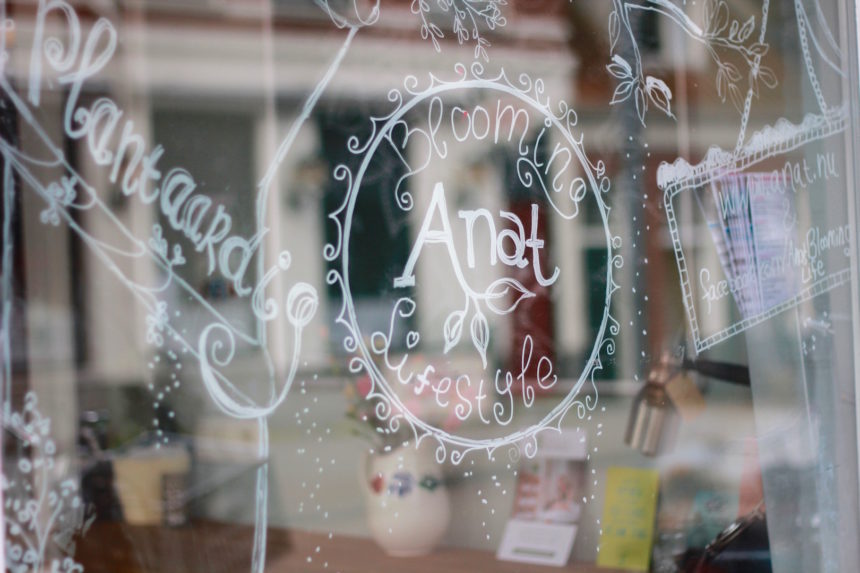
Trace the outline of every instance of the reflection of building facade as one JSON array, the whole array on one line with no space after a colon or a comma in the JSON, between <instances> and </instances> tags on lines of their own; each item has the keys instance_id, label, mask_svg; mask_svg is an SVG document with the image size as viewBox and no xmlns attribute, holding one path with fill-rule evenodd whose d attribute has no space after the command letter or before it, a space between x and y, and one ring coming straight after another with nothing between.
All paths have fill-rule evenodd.
<instances>
[{"instance_id":1,"label":"reflection of building facade","mask_svg":"<svg viewBox=\"0 0 860 573\"><path fill-rule=\"evenodd\" d=\"M206 416L215 409L202 389L198 367L167 342L175 363L161 363L151 344L170 320L196 341L214 312L242 332L263 332L271 365L252 344L240 341L229 375L247 384L247 395L265 397L270 388L255 385L255 373L266 369L281 374L290 370L294 335L286 318L260 322L248 303L250 289L284 249L290 250L288 280L272 282L269 295L286 302L292 285L300 281L319 294L319 310L305 332L300 373L341 382L348 377L343 329L336 324L344 294L326 279L339 261L321 256L337 235L330 216L343 202L345 182L333 176L341 164L357 165L362 156L350 150L372 133L371 116L383 116L394 107L390 89L403 87L405 78L456 78L456 63L474 60L475 43L457 44L448 28L439 53L418 33L419 20L406 1L383 6L379 22L353 35L312 2L186 2L123 3L103 10L119 31L117 51L80 94L69 93L68 82L45 69L38 121L109 208L114 219L82 210L72 221L92 235L116 246L118 222L136 237L151 239L152 249L169 267L175 245L184 245L179 275L186 289L170 285L158 293L168 303L163 317L137 304L112 268L64 225L45 224L53 216L24 180L17 242L25 250L15 274L24 277L19 293L29 307L19 318L26 327L29 384L47 396L47 406L70 449L76 426L72 402L106 404L105 396L117 390L150 402L146 386L181 379L193 388L184 406L190 422L219 426ZM448 354L450 370L469 373L486 363L512 369L526 333L532 336L537 355L551 357L562 380L576 380L587 363L607 300L607 239L599 209L587 206L569 221L533 214L534 196L518 171L518 146L531 145L547 183L575 177L557 157L558 132L538 143L542 118L528 110L529 132L517 133L518 112L503 113L507 101L463 92L446 99L450 119L436 132L452 151L443 158L417 136L382 147L353 214L351 290L358 322L384 332L401 282L418 304L408 326L420 335L421 361ZM493 42L487 70L504 68L514 82L521 71L542 82L555 103L564 99L576 112L584 149L593 164L603 160L612 179L610 233L620 236L624 266L617 270L613 306L621 326L616 355L606 356L601 378L615 381L641 375L656 356L684 335L687 322L657 172L660 163L702 158L713 144L729 150L736 143L738 115L711 90L714 69L703 47L648 13L638 21L643 66L671 88L673 120L652 110L645 130L630 101L608 105L617 87L605 68L613 56L604 32L612 10L608 2L579 0L534 7L519 1L505 8L506 27L481 31ZM405 272L428 212L433 215L435 189L444 189L452 240L470 280L484 288L509 286L498 298L522 295L522 307L486 316L488 336L452 335L445 316L462 301L451 253L429 243ZM151 158L158 149L162 174L184 167L195 180L182 208L146 200L145 186L130 188L140 173L121 162L99 159L99 149L117 153L135 134ZM724 268L706 218L692 194L680 197L675 208L690 267ZM6 38L11 54L5 74L23 94L32 82L33 5L9 4L17 26ZM73 95L94 111L105 97L116 103L116 128L105 141L64 134L64 105ZM776 124L778 117L804 110L803 98L762 90L753 128ZM739 315L732 297L697 300L703 328L718 329ZM146 257L120 262L120 274L158 291L165 269ZM258 186L284 137L306 115L262 205ZM784 86L804 88L790 66L797 48L791 39L770 49ZM459 140L453 105L467 118L486 112L488 131ZM523 227L521 243L534 248L523 266L501 260L516 243L499 238L519 225ZM34 153L41 149L36 135L18 117L20 149ZM428 103L409 115L407 127L429 130ZM404 178L415 207L407 213L392 190ZM81 6L83 29L92 30L102 8ZM329 69L332 73L316 106L303 107ZM734 340L715 350L726 355L743 354L743 344ZM280 450L271 461L289 475L291 459ZM60 178L62 169L52 164L40 170L45 179ZM430 152L432 166L406 173ZM52 34L64 29L57 13L48 23ZM702 5L684 8L693 19L703 18ZM228 236L240 239L235 250L222 250ZM267 233L261 235L256 218L263 208ZM813 207L800 205L798 217L808 220ZM737 2L739 15L753 11L747 2ZM211 512L229 515L233 507L215 507ZM351 1L330 6L352 12ZM478 338L487 357L472 347ZM235 511L249 520L247 507Z\"/></svg>"},{"instance_id":2,"label":"reflection of building facade","mask_svg":"<svg viewBox=\"0 0 860 573\"><path fill-rule=\"evenodd\" d=\"M275 9L269 25L258 7L244 5L190 6L129 7L115 16L126 26L116 55L102 74L106 92L93 91L82 96L90 102L107 93L150 147L164 146L163 169L184 166L206 186L205 193L232 214L234 229L253 234L253 181L258 180L269 152L300 111L298 103L310 92L342 44L344 34L334 29L325 13L314 6ZM440 54L411 34L414 17L405 6L388 8L380 22L354 42L310 121L300 132L279 174L280 197L271 213L271 232L264 240L273 254L281 246L295 246L293 268L321 292L328 292L320 256L326 239L326 173L335 167L333 137L341 146L349 135L367 129L366 115L385 111L386 93L414 71L417 60L426 64L421 73L452 74L455 61L468 61L470 53L449 40ZM568 101L578 111L589 155L595 160L605 158L616 172L624 163L616 146L617 130L626 128L606 106L603 88L595 92L594 74L606 64L583 46L609 13L604 7L591 14L573 8L570 25L562 23L566 7L549 9L549 15L512 6L508 25L492 34L496 55L494 64L509 70L525 70L548 85L546 91ZM568 263L559 267L567 276L567 289L554 295L553 349L568 375L574 375L592 339L591 329L603 303L599 287L589 276L599 264L603 245L597 220L589 215L566 226L552 226L548 242L553 258ZM88 323L88 344L78 353L94 380L146 378L146 315L136 308L132 320L116 325L105 301L123 300L122 290L79 244L75 249L88 268L85 284L73 282L67 294L80 300L78 321ZM472 149L440 167L458 204L468 204L474 196L497 212L508 206L510 167L485 143L475 142ZM124 222L141 232L159 221L157 211L122 193L120 182L109 182L110 172L93 163L83 143L80 168L109 199ZM195 254L183 270L189 285L248 328L252 319L231 301L230 286L210 273L211 260ZM308 337L308 361L319 366L332 364L337 335ZM14 40L12 69L22 77L27 67L28 30L19 24ZM634 371L637 337L624 328L620 345L626 364L614 376L631 377ZM424 276L433 277L438 261L431 257L421 261ZM420 297L444 297L451 290L431 285ZM671 157L674 151L666 151L659 138L652 145L654 156ZM429 198L430 181L415 181L418 196ZM612 223L620 235L628 233L624 216L614 216ZM143 267L132 270L134 276L155 278L156 270ZM12 12L24 23L27 7L12 5ZM430 349L440 346L440 333L425 339ZM584 52L589 65L578 68L576 51ZM671 51L657 45L655 62ZM271 46L260 42L260 33L271 34ZM653 333L663 330L658 323L643 325ZM660 213L653 213L647 223L661 224ZM648 157L645 174L651 173L656 164ZM82 221L98 232L100 221ZM282 369L286 358L275 353L275 360ZM492 325L494 329L511 329L505 322ZM673 150L674 140L667 131L668 148ZM274 348L280 328L273 326ZM182 238L167 229L167 239ZM655 265L664 247L656 247ZM713 130L708 131L707 143L713 142ZM332 311L323 309L319 316L331 316Z\"/></svg>"},{"instance_id":3,"label":"reflection of building facade","mask_svg":"<svg viewBox=\"0 0 860 573\"><path fill-rule=\"evenodd\" d=\"M217 10L173 7L138 8L117 16L128 26L115 56L103 73L105 90L83 94L85 102L107 95L116 101L124 122L129 120L150 148L163 145L162 171L182 165L195 175L208 196L232 215L233 229L252 236L253 181L258 180L267 151L300 111L296 104L311 90L344 40L322 11L310 6L286 17L274 15L271 54L264 53L259 36L267 27L252 7L244 19L219 20ZM329 159L335 152L328 140L367 130L367 115L385 108L387 90L400 85L423 56L431 65L426 72L451 75L457 59L470 54L456 51L456 43L439 55L421 41L400 39L413 23L407 7L390 9L387 17L353 45L310 122L304 127L278 176L281 192L271 216L272 233L264 239L274 253L281 245L295 245L293 267L321 292L326 292L324 268L319 261L325 239L325 178L336 161L320 162L323 150ZM82 356L93 379L133 381L146 374L146 315L134 308L132 319L117 325L107 308L124 299L123 287L108 278L109 273L78 245L88 272L83 285L73 282L68 295L80 298L79 319L90 326ZM574 59L563 49L567 32L550 18L524 14L495 40L509 70L527 70L547 83L548 93L570 94ZM443 167L460 202L468 201L469 194L499 196L488 203L504 206L504 168L486 146L476 143L473 149ZM82 172L104 193L117 213L133 230L141 231L161 221L157 210L122 192L121 181L109 182L111 172L94 163L83 141L78 155ZM182 277L198 292L240 323L252 320L230 301L231 286L209 272L212 256L190 256ZM308 360L319 366L332 363L336 336L309 336ZM13 67L23 77L28 65L28 30L20 24L16 34ZM562 294L559 304L570 317L582 316L588 303L583 291ZM580 353L584 335L577 329L558 329L561 353ZM158 272L142 263L130 274L155 279ZM61 112L63 101L41 106L46 116ZM441 296L449 290L430 287L424 296ZM541 29L540 43L528 39L531 30ZM164 225L167 240L183 238ZM99 233L100 220L82 221ZM432 269L434 260L421 261L421 266ZM26 22L24 5L18 17L19 22ZM505 48L506 42L516 47L516 53ZM462 188L465 179L475 190ZM402 49L391 50L392 41Z\"/></svg>"}]
</instances>

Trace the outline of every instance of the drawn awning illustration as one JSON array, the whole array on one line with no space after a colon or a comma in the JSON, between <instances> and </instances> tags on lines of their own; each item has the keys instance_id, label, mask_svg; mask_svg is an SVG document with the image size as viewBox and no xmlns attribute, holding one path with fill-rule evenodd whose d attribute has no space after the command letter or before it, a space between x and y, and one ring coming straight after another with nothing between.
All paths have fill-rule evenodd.
<instances>
[{"instance_id":1,"label":"drawn awning illustration","mask_svg":"<svg viewBox=\"0 0 860 573\"><path fill-rule=\"evenodd\" d=\"M707 0L702 7L702 21L697 22L682 7L668 0L614 1L609 24L613 61L606 68L618 82L612 104L633 106L644 125L650 105L672 117L671 92L664 81L645 74L630 17L631 11L653 11L681 29L691 40L703 43L718 72L714 81L719 99L734 106L739 113L736 145L728 149L713 145L697 163L683 157L660 166L656 180L662 192L695 351L699 352L779 313L849 280L849 227L821 228L799 207L810 199L797 199L798 192L813 197L825 193L828 180L840 178L842 158L827 149L827 139L836 138L846 129L846 108L841 93L825 92L832 76L844 78L844 57L817 1L794 0L792 6L799 50L797 65L804 75L800 87L811 93L810 105L794 111L793 116L777 118L759 103L762 90L774 90L780 83L768 59L768 37L777 32L769 28L770 1L763 0L760 13L741 21L732 14L726 0ZM693 236L678 224L677 208L684 194L690 195L709 226L714 257L682 238ZM629 62L619 54L626 41L633 45L634 62ZM734 318L725 321L726 301ZM818 154L807 151L818 142Z\"/></svg>"}]
</instances>

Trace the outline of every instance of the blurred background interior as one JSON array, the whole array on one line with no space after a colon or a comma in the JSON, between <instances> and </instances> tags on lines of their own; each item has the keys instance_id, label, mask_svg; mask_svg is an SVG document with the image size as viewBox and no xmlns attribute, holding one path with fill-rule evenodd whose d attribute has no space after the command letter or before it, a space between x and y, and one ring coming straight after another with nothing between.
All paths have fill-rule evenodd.
<instances>
[{"instance_id":1,"label":"blurred background interior","mask_svg":"<svg viewBox=\"0 0 860 573\"><path fill-rule=\"evenodd\" d=\"M422 38L415 0L383 0L375 24L361 26L284 158L268 201L266 256L290 249L289 282L304 282L316 291L318 309L302 335L301 356L288 398L268 418L268 455L260 459L261 424L224 415L208 395L196 358L163 330L165 320L194 340L214 311L247 332L259 327L246 297L212 268L206 254L187 247L179 275L199 297L193 300L172 281L160 294L165 316L149 313L71 225L109 242L118 240L111 221L84 209L56 225L46 222L44 201L21 176L4 189L4 213L13 209L9 381L12 410L23 408L32 391L55 444L54 465L36 481L76 475L89 532L76 541L86 571L109 570L108 544L117 547L129 571L244 571L251 565L259 467L268 471L269 566L293 558L292 570L325 570L342 540L371 539L366 472L370 453L398 447L404 435L387 435L369 401L366 375L351 372L340 315L343 293L326 275L339 264L322 256L339 231L328 216L342 203L346 185L334 176L338 165L359 166L348 139L372 137L370 117L390 113L389 89L402 87L406 76L455 78L455 64L485 60L472 41L458 43L447 11L428 1L428 14L446 36L437 40ZM506 25L480 31L488 40L486 68L541 78L553 100L571 104L592 166L602 161L613 187L603 196L623 266L613 269L612 315L620 326L612 354L603 353L595 384L581 387L598 404L580 417L572 409L561 425L586 440L582 502L571 562L594 563L598 557L609 467L654 468L660 477L651 553L652 571L845 571L857 569L857 454L851 289L846 283L696 352L658 173L661 163L700 163L712 147L734 150L743 119L712 45L692 38L666 12L633 9L641 66L671 89L671 118L653 103L641 122L632 98L610 106L620 82L606 66L631 46L611 47L613 1L510 1L500 6ZM312 0L96 0L72 3L85 30L105 16L119 33L114 57L78 96L82 106L109 97L151 148L162 145L161 172L181 166L193 175L199 190L232 216L232 233L251 238L257 231L257 184L359 18L370 18L372 3L329 0L333 17ZM350 283L356 320L368 329L384 330L397 295L390 283L405 265L436 182L443 183L458 245L463 237L458 211L480 208L526 214L529 193L518 176L515 143L475 139L405 182L420 209L404 214L390 189L406 174L393 148L378 151L353 212ZM504 315L489 316L488 368L514 368L525 333L552 363L559 382L514 413L513 429L537 423L574 387L588 363L606 310L608 257L604 222L598 203L589 199L577 218L541 218L546 274L558 266L561 279ZM457 548L487 555L478 570L499 571L494 556L513 508L520 464L504 450L437 465L429 474L447 493L451 514L435 553ZM185 241L155 204L128 195L89 151L87 140L70 138L62 127L69 86L46 74L36 119L123 226L143 238L158 224L168 245ZM815 105L816 93L805 74L794 1L769 1L766 62L778 86L761 86L748 119L750 132L786 119L798 125ZM421 364L444 362L453 374L482 370L482 359L466 341L449 351L440 320L461 301L443 249L427 248L416 264L417 284L409 291L418 304L407 326L422 336L410 359ZM761 172L830 153L841 176L818 182L814 194L795 194L795 217L821 229L848 224L851 179L845 137L836 135L765 162ZM237 342L236 356L223 371L251 396L266 400L269 369L281 380L291 368L293 336L284 316L266 323L268 359L255 346ZM696 191L679 195L673 206L688 268L726 269L710 216ZM16 24L6 35L5 79L20 93L27 93L37 2L6 2L5 11ZM713 297L693 292L701 338L748 317L736 296ZM449 431L478 439L501 435L499 428L417 400L407 407ZM762 1L670 2L698 22L724 6L739 23L761 18ZM41 154L38 138L6 96L2 107L3 137L26 153ZM844 2L798 2L815 16L819 40L828 21L838 44L849 45L839 21ZM700 555L723 529L745 516L745 539L705 566ZM147 258L122 260L121 271L141 284L158 285L165 271ZM4 472L34 454L9 426L4 436ZM846 79L822 71L820 91L838 109ZM191 531L188 543L173 542L164 534L143 535L134 527ZM502 278L506 270L478 258L478 274ZM450 98L469 110L483 100L466 92ZM742 61L730 66L744 91L750 79ZM373 570L408 571L397 561L379 561ZM528 140L547 158L556 142ZM417 138L401 149L417 158L423 151ZM57 177L56 165L34 168L46 177ZM407 117L417 125L427 122L422 108ZM54 538L47 551L70 550ZM65 25L55 13L52 30Z\"/></svg>"}]
</instances>

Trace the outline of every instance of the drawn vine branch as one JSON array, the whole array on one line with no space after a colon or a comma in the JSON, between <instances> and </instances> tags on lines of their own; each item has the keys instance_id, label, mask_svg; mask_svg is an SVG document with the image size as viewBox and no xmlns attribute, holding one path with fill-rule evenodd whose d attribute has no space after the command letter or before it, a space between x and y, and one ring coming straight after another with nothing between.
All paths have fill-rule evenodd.
<instances>
[{"instance_id":1,"label":"drawn vine branch","mask_svg":"<svg viewBox=\"0 0 860 573\"><path fill-rule=\"evenodd\" d=\"M466 296L464 309L451 312L444 323L443 331L445 343L444 349L445 353L458 344L463 330L463 325L471 307L475 308L470 322L470 333L472 341L482 360L483 366L487 366L487 353L489 342L489 326L480 304L482 300L488 309L498 315L504 315L513 311L521 301L536 296L515 279L504 277L492 282L483 293L477 293L468 288L464 289Z\"/></svg>"},{"instance_id":2,"label":"drawn vine branch","mask_svg":"<svg viewBox=\"0 0 860 573\"><path fill-rule=\"evenodd\" d=\"M489 41L482 36L482 27L491 31L506 25L506 18L502 15L501 6L507 5L507 0L435 0L436 12L448 16L451 20L452 31L461 45L471 41L475 43L474 58L489 61L487 49L490 45ZM420 17L421 25L420 31L422 39L430 39L437 52L441 51L440 40L444 39L445 35L443 31L432 19L434 0L413 0L411 7L412 13Z\"/></svg>"},{"instance_id":3,"label":"drawn vine branch","mask_svg":"<svg viewBox=\"0 0 860 573\"><path fill-rule=\"evenodd\" d=\"M637 39L630 17L632 10L653 11L669 19L677 25L691 38L703 44L717 68L715 81L718 95L723 103L728 98L740 113L744 113L745 93L750 90L758 98L761 83L772 90L779 84L772 69L761 64L761 60L768 52L768 44L753 39L753 33L757 29L755 16L750 16L745 22L732 18L726 0L706 0L704 6L703 26L698 24L680 7L669 0L614 0L608 23L611 62L606 68L618 81L610 103L617 104L632 98L640 121L644 124L649 105L652 105L670 117L674 117L671 109L672 91L664 81L645 73ZM631 44L633 59L632 64L618 52L623 33ZM736 62L742 60L747 72L745 88L744 75Z\"/></svg>"}]
</instances>

